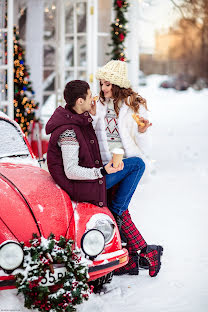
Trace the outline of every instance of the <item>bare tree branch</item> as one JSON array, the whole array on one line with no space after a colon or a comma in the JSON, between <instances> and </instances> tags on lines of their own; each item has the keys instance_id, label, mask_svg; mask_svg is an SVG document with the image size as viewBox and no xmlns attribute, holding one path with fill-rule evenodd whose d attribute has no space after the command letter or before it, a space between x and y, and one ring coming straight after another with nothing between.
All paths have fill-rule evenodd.
<instances>
[{"instance_id":1,"label":"bare tree branch","mask_svg":"<svg viewBox=\"0 0 208 312\"><path fill-rule=\"evenodd\" d=\"M173 4L180 12L183 18L185 18L183 11L180 6L180 5L177 4L174 0L170 0Z\"/></svg>"},{"instance_id":2,"label":"bare tree branch","mask_svg":"<svg viewBox=\"0 0 208 312\"><path fill-rule=\"evenodd\" d=\"M182 16L183 19L185 20L189 23L193 24L193 19L191 18L186 17L184 14L184 12L181 6L182 5L177 4L175 0L170 0L173 4L180 12ZM195 22L195 27L200 30L201 29L200 25L199 25L196 23ZM187 4L190 2L185 0L183 2Z\"/></svg>"}]
</instances>

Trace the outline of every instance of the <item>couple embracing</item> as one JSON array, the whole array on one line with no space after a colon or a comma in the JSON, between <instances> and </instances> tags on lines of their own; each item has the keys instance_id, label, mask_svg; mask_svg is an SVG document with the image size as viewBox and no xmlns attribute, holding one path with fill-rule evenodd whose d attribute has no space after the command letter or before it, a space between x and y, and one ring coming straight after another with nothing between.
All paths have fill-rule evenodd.
<instances>
[{"instance_id":1,"label":"couple embracing","mask_svg":"<svg viewBox=\"0 0 208 312\"><path fill-rule=\"evenodd\" d=\"M148 245L132 220L128 208L130 201L145 170L145 164L141 157L147 131L151 124L147 118L147 111L146 100L132 90L128 79L126 62L112 60L104 66L97 72L96 77L100 83L100 92L98 101L93 101L91 90L87 82L79 80L70 81L65 85L64 98L66 102L65 108L58 106L46 125L46 133L51 135L49 143L47 156L48 168L55 182L68 193L72 200L89 202L100 207L107 206L107 191L116 185L117 188L109 207L120 227L120 232L126 241L129 254L129 261L127 265L114 271L115 275L129 274L138 276L138 257L145 259L149 266L149 274L152 278L157 275L160 269L160 260L163 249L160 245ZM115 169L112 164L112 152L115 148L124 150L124 158Z\"/></svg>"}]
</instances>

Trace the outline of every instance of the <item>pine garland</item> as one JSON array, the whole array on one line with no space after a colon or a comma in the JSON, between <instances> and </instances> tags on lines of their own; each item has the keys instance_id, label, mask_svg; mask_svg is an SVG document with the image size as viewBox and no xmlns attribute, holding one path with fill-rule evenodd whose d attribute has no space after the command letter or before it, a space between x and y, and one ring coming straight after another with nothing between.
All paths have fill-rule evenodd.
<instances>
[{"instance_id":1,"label":"pine garland","mask_svg":"<svg viewBox=\"0 0 208 312\"><path fill-rule=\"evenodd\" d=\"M87 283L88 275L88 269L85 264L81 263L81 259L76 251L72 250L73 240L66 240L62 235L59 241L55 240L53 233L46 239L42 237L40 238L35 234L33 234L33 238L30 242L30 246L23 246L24 256L23 269L16 273L16 285L18 289L18 294L22 293L25 299L24 306L30 309L37 309L42 312L51 312L76 311L75 305L82 303L84 300L88 300L89 295L91 292ZM45 286L41 283L49 270L53 274L53 264L57 264L63 264L66 269L65 276L60 277L53 286Z\"/></svg>"},{"instance_id":2,"label":"pine garland","mask_svg":"<svg viewBox=\"0 0 208 312\"><path fill-rule=\"evenodd\" d=\"M127 60L125 53L125 49L124 42L128 32L126 25L128 22L126 18L125 19L125 14L128 10L129 5L128 1L116 0L114 0L113 9L114 7L115 15L115 22L111 24L111 28L112 28L111 34L112 44L108 45L112 47L112 49L111 53L108 53L111 55L111 59L125 61Z\"/></svg>"}]
</instances>

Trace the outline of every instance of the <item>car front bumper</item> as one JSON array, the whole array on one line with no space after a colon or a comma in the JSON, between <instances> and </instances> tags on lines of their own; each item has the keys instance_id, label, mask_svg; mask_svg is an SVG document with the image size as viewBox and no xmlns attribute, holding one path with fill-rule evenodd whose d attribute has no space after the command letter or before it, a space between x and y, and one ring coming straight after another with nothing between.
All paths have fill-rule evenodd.
<instances>
[{"instance_id":1,"label":"car front bumper","mask_svg":"<svg viewBox=\"0 0 208 312\"><path fill-rule=\"evenodd\" d=\"M128 257L128 253L127 249L124 248L121 250L110 253L102 254L95 258L89 265L89 281L95 280L113 271L114 270L127 264L129 259ZM15 276L13 275L8 275L3 272L5 271L0 270L0 290L12 289L16 289L15 282Z\"/></svg>"},{"instance_id":2,"label":"car front bumper","mask_svg":"<svg viewBox=\"0 0 208 312\"><path fill-rule=\"evenodd\" d=\"M89 281L94 280L107 274L114 270L123 266L127 264L129 259L127 249L123 248L124 249L110 253L104 254L102 254L95 258L92 264L93 265L89 265Z\"/></svg>"}]
</instances>

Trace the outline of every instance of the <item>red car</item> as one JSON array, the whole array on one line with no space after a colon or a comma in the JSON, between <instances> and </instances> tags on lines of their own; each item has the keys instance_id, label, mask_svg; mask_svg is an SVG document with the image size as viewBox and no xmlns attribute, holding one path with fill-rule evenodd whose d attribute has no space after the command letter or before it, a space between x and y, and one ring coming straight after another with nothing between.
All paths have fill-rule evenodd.
<instances>
[{"instance_id":1,"label":"red car","mask_svg":"<svg viewBox=\"0 0 208 312\"><path fill-rule=\"evenodd\" d=\"M97 284L102 284L109 281L112 277L112 271L128 263L128 253L126 249L122 247L119 232L115 220L107 207L101 208L88 203L76 202L72 202L68 194L59 187L54 181L48 172L40 168L38 161L36 160L25 136L17 123L11 120L4 114L0 112L0 226L1 230L0 235L0 289L8 289L15 288L14 281L13 271L22 265L24 254L19 242L24 242L27 246L34 233L47 238L51 232L55 234L55 238L59 239L61 235L74 241L76 246L81 249L82 256L87 259L89 270L89 281L97 280ZM53 280L56 281L57 275L55 270Z\"/></svg>"}]
</instances>

